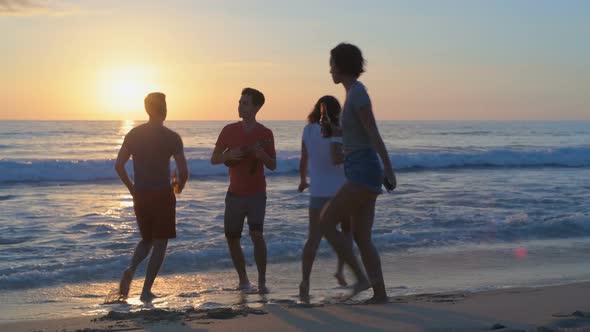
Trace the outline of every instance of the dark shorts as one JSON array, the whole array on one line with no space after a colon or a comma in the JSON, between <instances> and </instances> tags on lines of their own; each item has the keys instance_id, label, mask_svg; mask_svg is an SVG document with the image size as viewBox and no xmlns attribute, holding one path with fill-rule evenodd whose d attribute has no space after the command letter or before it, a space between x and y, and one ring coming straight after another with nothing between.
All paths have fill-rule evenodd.
<instances>
[{"instance_id":1,"label":"dark shorts","mask_svg":"<svg viewBox=\"0 0 590 332\"><path fill-rule=\"evenodd\" d=\"M147 240L176 238L176 232L175 217L176 197L171 189L158 189L156 190L137 190L134 195L134 208L142 239Z\"/></svg>"},{"instance_id":2,"label":"dark shorts","mask_svg":"<svg viewBox=\"0 0 590 332\"><path fill-rule=\"evenodd\" d=\"M254 195L242 196L237 195L227 192L225 200L224 229L226 237L231 238L240 238L242 233L245 218L247 218L250 231L254 231L263 232L263 227L265 215L267 197L265 193L253 194Z\"/></svg>"},{"instance_id":3,"label":"dark shorts","mask_svg":"<svg viewBox=\"0 0 590 332\"><path fill-rule=\"evenodd\" d=\"M384 175L380 160L374 149L362 149L351 152L345 157L344 166L345 177L348 181L365 186L368 190L381 195Z\"/></svg>"}]
</instances>

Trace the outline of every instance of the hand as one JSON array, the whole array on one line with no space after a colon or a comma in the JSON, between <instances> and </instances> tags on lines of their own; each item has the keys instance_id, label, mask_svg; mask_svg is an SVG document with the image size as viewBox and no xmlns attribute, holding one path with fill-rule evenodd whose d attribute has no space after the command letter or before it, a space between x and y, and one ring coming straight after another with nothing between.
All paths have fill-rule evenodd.
<instances>
[{"instance_id":1,"label":"hand","mask_svg":"<svg viewBox=\"0 0 590 332\"><path fill-rule=\"evenodd\" d=\"M397 182L395 174L392 168L389 168L385 170L385 176L387 179L392 185L392 190L396 188L397 184Z\"/></svg>"},{"instance_id":2,"label":"hand","mask_svg":"<svg viewBox=\"0 0 590 332\"><path fill-rule=\"evenodd\" d=\"M180 186L180 183L179 185L178 183L173 186L173 190L174 194L178 195L182 193L183 189L184 188Z\"/></svg>"},{"instance_id":3,"label":"hand","mask_svg":"<svg viewBox=\"0 0 590 332\"><path fill-rule=\"evenodd\" d=\"M178 194L177 195L182 193L183 187L181 187L176 176L176 172L173 179L173 181L172 186L174 194Z\"/></svg>"},{"instance_id":4,"label":"hand","mask_svg":"<svg viewBox=\"0 0 590 332\"><path fill-rule=\"evenodd\" d=\"M233 148L223 153L224 160L227 161L237 161L242 160L245 156L245 155L241 148Z\"/></svg>"},{"instance_id":5,"label":"hand","mask_svg":"<svg viewBox=\"0 0 590 332\"><path fill-rule=\"evenodd\" d=\"M264 161L269 159L269 157L268 155L263 148L259 145L255 148L255 155L258 160Z\"/></svg>"},{"instance_id":6,"label":"hand","mask_svg":"<svg viewBox=\"0 0 590 332\"><path fill-rule=\"evenodd\" d=\"M309 184L305 181L302 182L301 181L298 187L298 191L301 192L302 192L309 187Z\"/></svg>"},{"instance_id":7,"label":"hand","mask_svg":"<svg viewBox=\"0 0 590 332\"><path fill-rule=\"evenodd\" d=\"M340 127L341 126L339 126L333 122L328 113L326 105L323 103L321 104L320 105L320 113L325 120L329 125L331 129L331 136L334 137L341 137L342 135L342 131Z\"/></svg>"}]
</instances>

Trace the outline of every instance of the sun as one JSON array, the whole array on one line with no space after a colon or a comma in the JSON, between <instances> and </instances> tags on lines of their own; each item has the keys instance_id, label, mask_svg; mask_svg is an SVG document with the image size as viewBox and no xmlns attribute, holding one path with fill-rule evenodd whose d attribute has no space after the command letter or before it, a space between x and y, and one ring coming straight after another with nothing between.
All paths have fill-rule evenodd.
<instances>
[{"instance_id":1,"label":"sun","mask_svg":"<svg viewBox=\"0 0 590 332\"><path fill-rule=\"evenodd\" d=\"M126 67L111 68L101 72L102 95L101 97L107 110L114 113L122 113L126 114L143 112L143 101L146 95L151 92L157 91L157 86L154 73L150 68L143 66L124 66Z\"/></svg>"}]
</instances>

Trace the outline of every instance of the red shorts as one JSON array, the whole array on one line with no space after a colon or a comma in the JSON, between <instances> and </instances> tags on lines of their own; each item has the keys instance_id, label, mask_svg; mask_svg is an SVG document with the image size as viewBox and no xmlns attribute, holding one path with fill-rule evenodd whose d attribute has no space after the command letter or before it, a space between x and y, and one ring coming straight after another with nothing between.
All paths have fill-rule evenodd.
<instances>
[{"instance_id":1,"label":"red shorts","mask_svg":"<svg viewBox=\"0 0 590 332\"><path fill-rule=\"evenodd\" d=\"M176 233L175 216L176 198L171 187L170 189L150 190L139 190L134 193L134 208L138 225L141 233L142 239L147 240L176 238Z\"/></svg>"}]
</instances>

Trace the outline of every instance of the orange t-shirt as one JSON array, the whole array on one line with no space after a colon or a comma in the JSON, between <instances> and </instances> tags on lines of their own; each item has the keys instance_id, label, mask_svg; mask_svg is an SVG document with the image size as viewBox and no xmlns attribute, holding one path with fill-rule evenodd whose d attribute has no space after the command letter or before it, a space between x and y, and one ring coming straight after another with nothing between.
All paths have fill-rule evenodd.
<instances>
[{"instance_id":1,"label":"orange t-shirt","mask_svg":"<svg viewBox=\"0 0 590 332\"><path fill-rule=\"evenodd\" d=\"M250 151L246 156L235 165L228 167L230 179L229 192L238 195L250 195L266 192L266 184L264 172L264 164L257 159L254 152ZM245 132L242 122L237 122L225 126L221 132L217 141L216 146L224 150L241 147L251 147L260 144L266 153L272 158L276 157L273 134L271 130L259 123L249 132Z\"/></svg>"}]
</instances>

